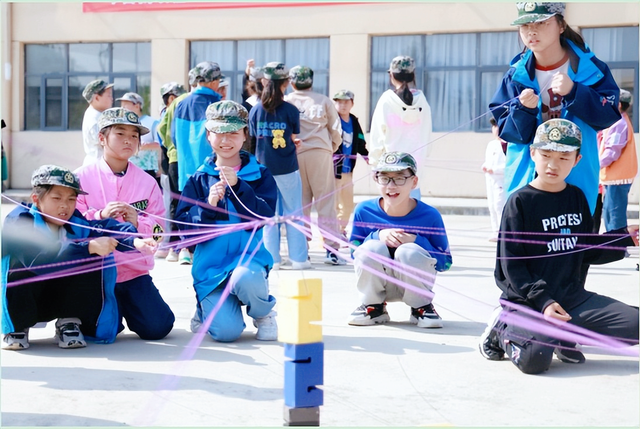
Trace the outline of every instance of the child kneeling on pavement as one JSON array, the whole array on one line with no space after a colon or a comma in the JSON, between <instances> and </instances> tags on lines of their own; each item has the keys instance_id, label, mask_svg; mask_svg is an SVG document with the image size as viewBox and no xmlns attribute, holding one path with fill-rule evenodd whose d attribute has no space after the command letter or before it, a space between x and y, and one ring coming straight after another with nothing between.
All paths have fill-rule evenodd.
<instances>
[{"instance_id":1,"label":"child kneeling on pavement","mask_svg":"<svg viewBox=\"0 0 640 429\"><path fill-rule=\"evenodd\" d=\"M638 343L639 316L638 309L611 298L585 290L586 271L590 264L603 264L624 258L626 246L638 245L637 226L624 227L601 235L593 234L593 221L586 197L580 188L566 183L565 179L580 160L581 134L579 127L567 119L551 119L538 126L530 151L538 176L527 185L514 192L509 198L503 212L499 236L495 274L496 283L501 290L505 306L495 310L479 344L481 354L488 360L502 360L506 355L518 369L527 374L539 374L549 369L554 353L564 363L584 363L585 358L574 342L560 341L547 331L552 328L561 329L567 323L634 344ZM541 317L533 317L537 311Z\"/></svg>"},{"instance_id":2,"label":"child kneeling on pavement","mask_svg":"<svg viewBox=\"0 0 640 429\"><path fill-rule=\"evenodd\" d=\"M442 320L434 308L432 302L436 271L447 271L452 263L447 236L441 215L436 209L410 196L411 191L418 186L417 167L415 159L409 154L401 152L390 152L382 155L374 170L374 180L378 185L381 196L361 203L356 207L350 241L358 247L353 254L359 292L362 304L350 315L348 324L362 326L384 323L390 320L386 307L386 301L402 301L411 307L410 322L424 328L442 328ZM394 278L397 282L386 280L385 275ZM402 284L408 284L412 288L405 288Z\"/></svg>"},{"instance_id":3,"label":"child kneeling on pavement","mask_svg":"<svg viewBox=\"0 0 640 429\"><path fill-rule=\"evenodd\" d=\"M221 101L209 105L206 111L206 121L207 137L214 152L186 183L176 213L180 228L184 230L201 230L204 234L214 232L212 225L231 225L258 221L274 216L277 198L277 186L274 178L266 167L258 163L254 156L241 150L247 136L248 112L244 107L234 101ZM208 318L220 300L224 299L208 328L209 335L216 341L231 342L239 338L245 327L241 306L246 305L248 315L254 319L254 325L258 328L256 336L258 340L277 341L276 313L272 309L277 301L269 294L268 273L273 265L273 258L263 244L263 227L248 224L246 228L222 234L197 244L194 255L192 273L198 303L195 315L190 325L194 334ZM230 294L225 299L223 294L226 286L230 287Z\"/></svg>"},{"instance_id":4,"label":"child kneeling on pavement","mask_svg":"<svg viewBox=\"0 0 640 429\"><path fill-rule=\"evenodd\" d=\"M31 182L33 189L31 197L33 204L18 206L6 217L3 228L2 253L2 315L3 349L22 350L29 348L28 333L30 328L40 322L46 322L56 319L56 338L60 348L78 348L86 346L86 339L100 343L110 343L115 340L119 322L115 293L116 273L113 250L126 251L136 250L150 255L155 251L156 243L151 239L136 238L137 229L129 222L120 223L113 219L88 220L75 208L78 194L85 194L76 175L66 168L46 164L33 172Z\"/></svg>"}]
</instances>

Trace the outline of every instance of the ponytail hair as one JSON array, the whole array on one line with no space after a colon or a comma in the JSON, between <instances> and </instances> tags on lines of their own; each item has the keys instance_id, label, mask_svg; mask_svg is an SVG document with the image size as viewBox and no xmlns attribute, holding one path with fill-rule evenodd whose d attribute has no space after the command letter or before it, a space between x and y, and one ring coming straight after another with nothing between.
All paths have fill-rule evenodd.
<instances>
[{"instance_id":1,"label":"ponytail hair","mask_svg":"<svg viewBox=\"0 0 640 429\"><path fill-rule=\"evenodd\" d=\"M260 98L263 106L268 113L274 113L277 108L284 102L284 94L281 88L283 84L287 79L275 80L269 79L264 87Z\"/></svg>"},{"instance_id":2,"label":"ponytail hair","mask_svg":"<svg viewBox=\"0 0 640 429\"><path fill-rule=\"evenodd\" d=\"M584 52L587 52L586 44L583 38L579 33L574 30L567 24L562 15L555 15L557 21L561 28L565 29L560 35L560 40L561 46L565 49L569 49L568 43L565 41L569 40L572 42Z\"/></svg>"},{"instance_id":3,"label":"ponytail hair","mask_svg":"<svg viewBox=\"0 0 640 429\"><path fill-rule=\"evenodd\" d=\"M402 72L400 73L391 73L391 74L395 80L401 83L401 86L394 91L403 102L407 105L411 106L413 103L413 95L410 90L409 85L415 86L415 76L414 72L406 73L408 72Z\"/></svg>"}]
</instances>

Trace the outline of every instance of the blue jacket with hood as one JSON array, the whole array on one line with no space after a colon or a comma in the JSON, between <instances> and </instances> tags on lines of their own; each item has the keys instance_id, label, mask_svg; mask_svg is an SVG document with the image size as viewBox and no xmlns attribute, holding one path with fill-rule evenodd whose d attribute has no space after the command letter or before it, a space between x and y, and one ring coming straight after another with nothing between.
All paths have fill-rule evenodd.
<instances>
[{"instance_id":1,"label":"blue jacket with hood","mask_svg":"<svg viewBox=\"0 0 640 429\"><path fill-rule=\"evenodd\" d=\"M192 225L177 224L183 230L200 230L203 234L216 231L207 225L227 225L250 222L258 219L251 212L264 217L273 217L275 213L277 194L277 186L274 178L266 167L258 163L255 156L241 150L241 169L237 172L238 182L232 188L233 192L227 187L224 198L219 201L215 210L208 203L209 188L220 181L219 172L215 170L215 153L209 158L187 182L182 192L182 197L176 211L176 220ZM245 229L224 234L198 243L193 258L192 274L194 281L194 288L199 302L219 286L224 285L235 268L249 260L252 264L268 271L272 267L273 259L262 243L262 227L255 231L251 226Z\"/></svg>"},{"instance_id":2,"label":"blue jacket with hood","mask_svg":"<svg viewBox=\"0 0 640 429\"><path fill-rule=\"evenodd\" d=\"M579 187L586 196L592 213L594 212L598 191L599 167L597 140L597 131L608 127L621 118L618 108L619 89L607 65L595 57L588 47L583 50L569 40L564 40L568 44L569 62L568 75L574 83L571 92L562 98L562 118L572 121L580 127L582 133L581 160L572 170L565 182ZM498 124L501 138L508 142L505 172L505 185L508 195L527 184L535 177L534 164L530 156L529 146L533 141L537 126L542 124L541 99L537 108L530 109L521 104L518 97L524 89L531 88L539 95L540 88L535 76L535 56L528 50L514 58L489 106L492 113Z\"/></svg>"},{"instance_id":3,"label":"blue jacket with hood","mask_svg":"<svg viewBox=\"0 0 640 429\"><path fill-rule=\"evenodd\" d=\"M131 251L136 236L118 234L118 232L137 233L136 227L129 223L121 223L111 219L88 221L77 209L64 227L67 236L60 242L60 236L50 229L35 205L20 205L11 212L4 221L2 247L2 330L4 334L14 332L14 326L9 314L6 293L7 284L10 282L14 269L18 277L23 278L85 268L98 266L102 273L103 306L98 319L95 337L84 336L86 339L98 343L111 343L115 340L119 323L117 303L114 291L116 282L117 271L113 254L101 258L90 254L88 249L90 239L105 236L112 236L118 240L117 250L122 252ZM64 263L58 266L55 263Z\"/></svg>"}]
</instances>

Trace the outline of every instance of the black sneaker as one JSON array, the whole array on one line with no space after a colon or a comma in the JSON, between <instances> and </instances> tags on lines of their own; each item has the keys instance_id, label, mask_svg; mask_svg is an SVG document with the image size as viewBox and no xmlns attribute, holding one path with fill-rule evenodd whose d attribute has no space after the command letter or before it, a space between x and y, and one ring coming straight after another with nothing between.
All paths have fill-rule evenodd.
<instances>
[{"instance_id":1,"label":"black sneaker","mask_svg":"<svg viewBox=\"0 0 640 429\"><path fill-rule=\"evenodd\" d=\"M348 320L348 325L362 326L366 326L385 323L389 321L390 319L389 315L386 309L386 303L380 304L362 305L353 311Z\"/></svg>"},{"instance_id":2,"label":"black sneaker","mask_svg":"<svg viewBox=\"0 0 640 429\"><path fill-rule=\"evenodd\" d=\"M558 359L565 363L581 364L585 362L585 356L579 350L567 348L555 348L554 351L555 354Z\"/></svg>"},{"instance_id":3,"label":"black sneaker","mask_svg":"<svg viewBox=\"0 0 640 429\"><path fill-rule=\"evenodd\" d=\"M502 311L502 307L498 307L494 311L486 328L480 338L479 345L479 350L482 356L489 360L492 360L496 361L504 359L505 355L505 351L501 347L498 339L496 327Z\"/></svg>"},{"instance_id":4,"label":"black sneaker","mask_svg":"<svg viewBox=\"0 0 640 429\"><path fill-rule=\"evenodd\" d=\"M431 303L430 304L417 308L412 308L410 318L410 322L422 328L442 328L443 326L441 317L437 313L435 309Z\"/></svg>"},{"instance_id":5,"label":"black sneaker","mask_svg":"<svg viewBox=\"0 0 640 429\"><path fill-rule=\"evenodd\" d=\"M324 262L325 264L334 265L345 265L347 261L342 258L336 253L330 252L328 249L326 252L326 257Z\"/></svg>"}]
</instances>

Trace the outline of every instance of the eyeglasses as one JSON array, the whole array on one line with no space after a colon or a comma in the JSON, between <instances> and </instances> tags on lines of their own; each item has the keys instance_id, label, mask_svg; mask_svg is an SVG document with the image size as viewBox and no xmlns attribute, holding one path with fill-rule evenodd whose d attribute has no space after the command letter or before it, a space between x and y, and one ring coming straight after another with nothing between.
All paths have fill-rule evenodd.
<instances>
[{"instance_id":1,"label":"eyeglasses","mask_svg":"<svg viewBox=\"0 0 640 429\"><path fill-rule=\"evenodd\" d=\"M387 185L392 182L393 182L394 185L399 186L403 186L409 178L413 177L413 175L408 176L392 177L381 175L377 175L375 176L374 177L374 181L379 184L382 185Z\"/></svg>"}]
</instances>

